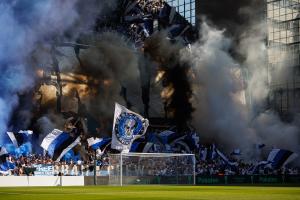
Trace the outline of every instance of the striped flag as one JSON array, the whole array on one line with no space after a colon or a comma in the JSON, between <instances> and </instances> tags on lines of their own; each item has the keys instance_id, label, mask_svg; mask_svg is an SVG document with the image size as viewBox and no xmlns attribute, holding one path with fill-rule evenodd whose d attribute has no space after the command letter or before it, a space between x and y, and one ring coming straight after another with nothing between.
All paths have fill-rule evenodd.
<instances>
[{"instance_id":1,"label":"striped flag","mask_svg":"<svg viewBox=\"0 0 300 200\"><path fill-rule=\"evenodd\" d=\"M239 164L236 162L231 162L222 152L217 149L216 148L216 152L219 157L227 164L231 166L236 166Z\"/></svg>"},{"instance_id":2,"label":"striped flag","mask_svg":"<svg viewBox=\"0 0 300 200\"><path fill-rule=\"evenodd\" d=\"M172 150L181 151L179 152L183 151L187 153L190 153L191 151L190 146L189 148L188 142L184 139L186 139L186 136L182 136L173 141L168 145L170 145Z\"/></svg>"},{"instance_id":3,"label":"striped flag","mask_svg":"<svg viewBox=\"0 0 300 200\"><path fill-rule=\"evenodd\" d=\"M68 133L58 130L59 129L55 129L45 137L41 145L42 148L45 149L52 158L54 160L58 162L67 152L77 145L80 141L80 137L74 137L72 136Z\"/></svg>"},{"instance_id":4,"label":"striped flag","mask_svg":"<svg viewBox=\"0 0 300 200\"><path fill-rule=\"evenodd\" d=\"M96 150L100 148L102 152L104 150L106 146L111 144L111 138L96 138L92 137L87 139L88 145L90 147L94 150Z\"/></svg>"},{"instance_id":5,"label":"striped flag","mask_svg":"<svg viewBox=\"0 0 300 200\"><path fill-rule=\"evenodd\" d=\"M200 140L198 135L194 132L192 134L188 134L183 137L179 138L171 143L171 147L173 142L175 144L177 143L183 147L184 147L185 151L188 152L192 152L196 151L199 147L199 142Z\"/></svg>"},{"instance_id":6,"label":"striped flag","mask_svg":"<svg viewBox=\"0 0 300 200\"><path fill-rule=\"evenodd\" d=\"M8 158L8 153L5 147L0 147L0 161L1 163L5 163L6 161L7 156Z\"/></svg>"},{"instance_id":7,"label":"striped flag","mask_svg":"<svg viewBox=\"0 0 300 200\"><path fill-rule=\"evenodd\" d=\"M95 149L99 148L99 146L101 143L103 139L101 138L96 138L92 137L87 139L88 145L90 147L94 150L97 150Z\"/></svg>"},{"instance_id":8,"label":"striped flag","mask_svg":"<svg viewBox=\"0 0 300 200\"><path fill-rule=\"evenodd\" d=\"M14 145L15 146L18 148L19 147L23 144L29 141L30 140L30 136L34 133L30 130L26 130L26 131L21 130L17 133L9 132L7 132L7 134Z\"/></svg>"},{"instance_id":9,"label":"striped flag","mask_svg":"<svg viewBox=\"0 0 300 200\"><path fill-rule=\"evenodd\" d=\"M151 150L154 144L152 142L140 141L134 141L132 144L130 151L131 152L147 153L150 151L150 148Z\"/></svg>"},{"instance_id":10,"label":"striped flag","mask_svg":"<svg viewBox=\"0 0 300 200\"><path fill-rule=\"evenodd\" d=\"M247 169L247 174L253 175L254 174L258 173L259 168L263 166L265 168L271 163L268 161L261 161L259 162L254 165L253 165Z\"/></svg>"},{"instance_id":11,"label":"striped flag","mask_svg":"<svg viewBox=\"0 0 300 200\"><path fill-rule=\"evenodd\" d=\"M269 161L271 164L272 168L277 169L282 167L283 166L284 166L295 159L298 155L295 153L288 150L280 149L273 149L269 154L267 161Z\"/></svg>"},{"instance_id":12,"label":"striped flag","mask_svg":"<svg viewBox=\"0 0 300 200\"><path fill-rule=\"evenodd\" d=\"M181 137L178 134L170 130L166 130L158 134L163 144L169 144L173 141L179 137Z\"/></svg>"}]
</instances>

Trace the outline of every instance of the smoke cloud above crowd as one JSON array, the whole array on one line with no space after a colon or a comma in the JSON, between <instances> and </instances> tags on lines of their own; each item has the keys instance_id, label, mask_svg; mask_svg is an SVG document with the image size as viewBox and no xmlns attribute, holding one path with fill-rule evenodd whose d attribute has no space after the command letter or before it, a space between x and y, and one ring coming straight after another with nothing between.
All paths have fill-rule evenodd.
<instances>
[{"instance_id":1,"label":"smoke cloud above crowd","mask_svg":"<svg viewBox=\"0 0 300 200\"><path fill-rule=\"evenodd\" d=\"M19 96L27 94L34 88L36 77L35 69L38 67L43 68L47 61L42 50L47 51L51 48L51 42L69 37L76 38L80 32L85 30L94 23L96 12L103 10L108 10L114 6L114 1L104 1L94 4L83 4L76 0L66 1L53 0L31 1L26 1L22 0L16 1L5 1L0 2L0 24L2 28L0 36L0 41L1 45L0 49L1 55L0 60L1 66L0 68L1 72L0 79L1 83L0 106L1 113L0 116L0 125L1 139L8 129L14 129L14 127L10 127L10 122L13 112L19 105ZM27 108L22 112L27 118L31 118L30 113L31 108ZM84 13L85 10L89 10L89 12ZM45 62L36 63L42 60ZM21 119L25 117L19 116Z\"/></svg>"},{"instance_id":2,"label":"smoke cloud above crowd","mask_svg":"<svg viewBox=\"0 0 300 200\"><path fill-rule=\"evenodd\" d=\"M269 149L276 147L291 149L295 151L299 151L299 128L296 121L293 123L283 123L276 112L266 109L268 94L269 94L267 78L267 69L265 66L266 45L265 47L265 33L260 31L259 23L250 28L246 34L242 36L236 50L240 52L245 58L242 63L238 61L231 55L230 50L233 44L231 39L224 36L224 30L219 30L203 22L200 29L202 38L192 46L191 52L182 52L182 60L189 60L196 77L192 79L194 86L193 90L194 94L193 104L196 109L193 116L193 124L197 129L204 140L210 142L215 142L222 145L228 152L235 148L239 148L243 150L246 157L251 158L255 152L255 144L266 144Z\"/></svg>"},{"instance_id":3,"label":"smoke cloud above crowd","mask_svg":"<svg viewBox=\"0 0 300 200\"><path fill-rule=\"evenodd\" d=\"M273 147L284 148L299 152L299 130L297 116L293 123L282 122L277 114L266 106L269 93L266 63L267 48L265 42L266 34L263 30L262 23L248 23L246 28L228 36L226 30L220 29L205 20L199 27L199 38L189 49L166 39L166 35L163 31L148 38L143 49L137 49L123 33L108 29L94 33L94 28L99 16L99 12L104 14L113 13L116 8L116 1L107 0L103 1L92 0L88 1L35 0L31 1L21 0L5 1L0 2L0 24L2 28L0 35L0 82L1 86L0 101L0 143L4 143L4 137L7 130L16 131L20 129L35 128L40 131L40 135L48 134L53 128L63 128L64 117L56 112L57 88L48 80L41 84L40 79L55 65L59 66L57 70L66 81L62 85L62 112L72 112L94 120L101 125L96 129L104 135L110 135L114 103L118 102L137 112L163 118L165 113L174 118L173 122L178 126L181 131L190 126L196 129L202 142L216 143L229 152L234 148L240 148L248 158L255 157L253 149L256 144L266 144L269 149ZM35 108L39 101L32 97L38 91L45 110L37 112ZM70 41L84 44L78 49L69 49ZM248 15L248 7L240 10L243 15ZM233 54L238 54L243 59L238 59ZM143 113L145 107L151 111ZM41 142L41 136L36 143ZM162 83L158 85L160 77Z\"/></svg>"}]
</instances>

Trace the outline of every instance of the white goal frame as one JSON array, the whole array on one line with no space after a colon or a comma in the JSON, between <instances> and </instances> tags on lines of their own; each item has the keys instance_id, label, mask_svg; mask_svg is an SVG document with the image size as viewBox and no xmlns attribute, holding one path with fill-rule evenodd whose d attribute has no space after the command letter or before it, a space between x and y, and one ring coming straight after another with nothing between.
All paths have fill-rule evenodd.
<instances>
[{"instance_id":1,"label":"white goal frame","mask_svg":"<svg viewBox=\"0 0 300 200\"><path fill-rule=\"evenodd\" d=\"M167 157L165 158L176 157L190 157L191 159L190 168L192 165L192 170L190 176L192 176L194 178L191 180L195 186L196 182L196 161L195 154L188 154L168 153L120 153L118 154L110 154L109 157L109 184L111 184L111 180L112 176L111 173L112 173L111 169L113 169L114 164L111 163L112 159L112 157L118 157L119 155L119 162L117 163L119 166L119 171L118 171L120 178L119 182L121 182L117 185L123 186L123 164L125 167L124 162L124 157L131 157L129 156L136 157L145 158L149 157L156 158L160 158Z\"/></svg>"}]
</instances>

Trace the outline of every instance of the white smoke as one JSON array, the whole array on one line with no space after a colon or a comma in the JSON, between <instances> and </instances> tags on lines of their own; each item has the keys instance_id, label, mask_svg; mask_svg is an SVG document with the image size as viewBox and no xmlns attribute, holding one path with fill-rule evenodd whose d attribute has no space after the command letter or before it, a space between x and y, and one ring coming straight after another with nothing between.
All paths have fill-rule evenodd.
<instances>
[{"instance_id":1,"label":"white smoke","mask_svg":"<svg viewBox=\"0 0 300 200\"><path fill-rule=\"evenodd\" d=\"M280 121L279 117L274 113L270 111L264 111L266 99L268 95L268 87L266 65L266 48L264 42L264 33L256 32L256 36L252 37L255 34L243 35L238 49L245 58L244 62L240 63L233 58L230 53L230 49L232 44L230 39L224 36L224 32L211 27L204 23L200 27L202 39L193 45L190 53L183 52L182 59L187 60L191 63L195 77L192 81L194 82L194 97L193 104L196 109L194 115L193 124L198 130L203 140L207 140L211 142L216 142L224 147L228 152L235 148L241 148L249 159L253 155L255 144L263 143L270 147L275 146L279 148L286 148L296 151L299 146L298 128L292 124L286 124ZM245 91L251 94L252 100L251 105L247 97L247 105L243 104L238 97ZM244 80L237 79L235 71L247 71L248 79Z\"/></svg>"}]
</instances>

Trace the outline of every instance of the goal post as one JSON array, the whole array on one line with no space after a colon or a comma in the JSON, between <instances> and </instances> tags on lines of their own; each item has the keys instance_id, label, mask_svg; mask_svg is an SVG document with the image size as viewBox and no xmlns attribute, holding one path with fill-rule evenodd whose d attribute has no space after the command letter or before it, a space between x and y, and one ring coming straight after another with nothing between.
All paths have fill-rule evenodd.
<instances>
[{"instance_id":1,"label":"goal post","mask_svg":"<svg viewBox=\"0 0 300 200\"><path fill-rule=\"evenodd\" d=\"M194 154L182 154L160 153L123 153L119 154L109 154L109 185L118 185L147 184L172 184L187 185L191 185L195 184L196 178L195 168L196 162Z\"/></svg>"}]
</instances>

